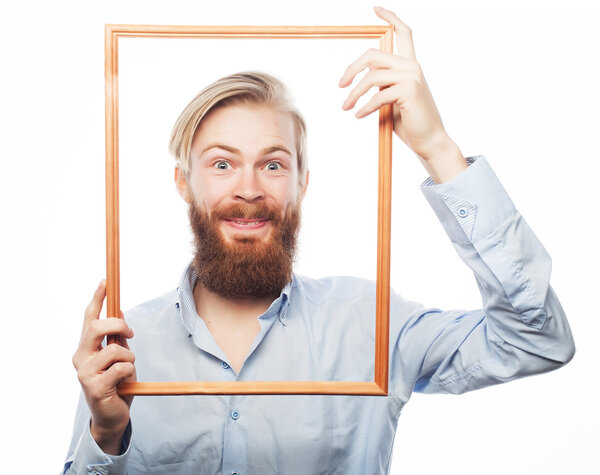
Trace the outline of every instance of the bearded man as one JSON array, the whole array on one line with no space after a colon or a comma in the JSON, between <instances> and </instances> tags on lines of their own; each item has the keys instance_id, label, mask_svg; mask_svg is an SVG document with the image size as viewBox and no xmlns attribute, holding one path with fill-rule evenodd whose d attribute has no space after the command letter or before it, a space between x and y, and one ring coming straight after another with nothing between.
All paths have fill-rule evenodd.
<instances>
[{"instance_id":1,"label":"bearded man","mask_svg":"<svg viewBox=\"0 0 600 475\"><path fill-rule=\"evenodd\" d=\"M421 186L464 262L474 271L483 301L483 309L471 311L429 309L392 293L390 305L390 376L388 397L348 396L209 396L130 398L118 396L116 385L125 380L181 381L302 380L373 381L375 283L353 278L312 279L294 274L292 266L300 217L300 205L308 186L303 119L287 98L283 83L266 73L246 72L225 77L208 86L185 108L172 131L171 150L177 161L174 183L187 204L197 252L174 291L126 312L125 319L98 319L106 289L102 281L86 311L81 341L73 359L83 389L64 473L291 474L387 474L398 417L413 391L460 393L561 367L573 357L574 345L566 317L549 283L550 257L516 209L483 156L464 158L445 130L414 55L410 30L391 12L379 8L378 15L394 25L399 55L370 50L349 66L340 81L341 88L351 84L355 75L368 66L371 70L349 95L344 108L349 109L373 86L383 87L356 116L371 114L385 104L394 103L394 132L415 152L430 176ZM101 346L106 335L118 335L132 344Z\"/></svg>"}]
</instances>

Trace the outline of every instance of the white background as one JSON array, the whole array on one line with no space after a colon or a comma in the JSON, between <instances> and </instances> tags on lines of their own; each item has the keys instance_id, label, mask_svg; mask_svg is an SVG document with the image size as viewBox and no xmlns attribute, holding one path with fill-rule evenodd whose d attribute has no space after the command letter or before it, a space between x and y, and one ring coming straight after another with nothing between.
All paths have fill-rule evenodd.
<instances>
[{"instance_id":1,"label":"white background","mask_svg":"<svg viewBox=\"0 0 600 475\"><path fill-rule=\"evenodd\" d=\"M578 349L574 361L559 371L456 397L414 395L399 421L391 473L505 474L590 474L599 472L600 416L597 408L599 348L598 296L598 181L599 78L600 13L591 1L405 2L384 3L412 28L416 52L447 129L465 155L485 155L515 203L553 258L552 284L569 318ZM236 25L251 24L343 25L382 24L367 1L317 1L297 2L221 1L214 5L201 2L0 2L0 155L2 159L0 178L0 300L2 307L0 446L3 473L35 474L59 472L66 454L79 387L70 359L78 343L84 309L104 273L104 23ZM362 47L338 54L317 50L316 57L298 57L303 76L287 77L280 57L267 69L285 79L307 112L311 176L298 269L315 277L327 273L373 274L372 221L370 200L375 191L372 179L360 184L342 174L352 167L368 178L375 167L374 122L337 109L347 94L335 86L345 67L362 52ZM443 308L479 308L481 302L473 276L457 255L418 187L426 175L415 156L394 137L393 288L407 298ZM155 227L136 236L132 225L122 251L132 270L122 290L131 299L151 297L174 287L189 253L185 209L169 183L172 163L165 149L173 117L159 108L163 138L147 133L147 141L159 140L148 156L133 121L128 152L132 160L152 160L168 174L161 206L154 205L149 166L137 161L138 173L129 172L123 206L144 215L140 222ZM250 68L244 54L212 66L204 55L194 59L213 69L214 76ZM179 69L157 71L151 78L165 77L164 87L147 96L146 119L169 91L169 73L176 81ZM347 157L341 149L333 156L324 150L328 142L342 143L352 138L353 150L365 140L366 151ZM314 124L312 106L336 118L323 127ZM137 276L134 254L138 247L147 267ZM322 78L321 90L302 88L302 82ZM178 228L173 236L161 228ZM192 96L205 84L200 79ZM163 106L181 109L184 103Z\"/></svg>"}]
</instances>

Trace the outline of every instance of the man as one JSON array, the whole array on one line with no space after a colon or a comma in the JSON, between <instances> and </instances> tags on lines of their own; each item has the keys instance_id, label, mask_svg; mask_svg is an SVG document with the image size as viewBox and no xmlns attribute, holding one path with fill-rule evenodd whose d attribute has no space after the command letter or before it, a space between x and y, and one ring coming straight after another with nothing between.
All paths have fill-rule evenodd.
<instances>
[{"instance_id":1,"label":"man","mask_svg":"<svg viewBox=\"0 0 600 475\"><path fill-rule=\"evenodd\" d=\"M375 294L373 282L350 278L311 279L293 274L292 267L302 199L307 191L308 175L304 153L304 121L287 99L282 84L270 75L246 72L222 78L204 89L184 110L172 131L171 150L177 160L175 180L178 191L189 204L190 223L195 236L196 254L176 290L127 312L125 320L98 318L106 290L102 282L86 311L81 341L73 359L83 389L64 473L332 474L372 474L388 472L398 416L413 391L459 393L560 367L573 357L574 346L568 323L549 282L550 258L518 212L482 156L465 159L446 132L414 54L410 30L392 12L377 8L376 13L395 27L398 55L370 50L349 66L340 81L341 88L350 85L355 75L367 67L371 70L350 93L343 107L349 110L372 86L384 87L356 115L362 117L389 103L394 104L394 132L414 151L431 177L421 186L462 258L474 270L485 308L472 312L431 310L392 294L390 322L390 380L388 397L326 396L209 396L161 397L119 398L116 389L118 382L141 380L170 381L203 380L372 380ZM101 346L106 335L121 335L124 345Z\"/></svg>"}]
</instances>

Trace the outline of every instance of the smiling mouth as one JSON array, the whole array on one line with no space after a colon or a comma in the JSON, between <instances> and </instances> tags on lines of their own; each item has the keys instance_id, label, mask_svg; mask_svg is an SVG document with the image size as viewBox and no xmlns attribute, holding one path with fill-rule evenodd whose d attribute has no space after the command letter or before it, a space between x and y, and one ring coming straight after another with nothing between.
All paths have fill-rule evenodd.
<instances>
[{"instance_id":1,"label":"smiling mouth","mask_svg":"<svg viewBox=\"0 0 600 475\"><path fill-rule=\"evenodd\" d=\"M237 229L257 229L262 227L271 220L268 219L259 219L255 218L249 219L238 219L230 218L225 220L228 224Z\"/></svg>"}]
</instances>

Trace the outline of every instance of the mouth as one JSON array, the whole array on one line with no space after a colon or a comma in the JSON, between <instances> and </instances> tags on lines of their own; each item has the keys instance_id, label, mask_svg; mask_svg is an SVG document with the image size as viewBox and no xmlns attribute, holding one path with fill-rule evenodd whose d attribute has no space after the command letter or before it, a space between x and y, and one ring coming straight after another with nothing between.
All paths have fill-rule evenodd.
<instances>
[{"instance_id":1,"label":"mouth","mask_svg":"<svg viewBox=\"0 0 600 475\"><path fill-rule=\"evenodd\" d=\"M252 218L248 219L242 218L226 218L224 221L230 226L235 229L244 230L254 230L262 228L270 221L270 219L262 218Z\"/></svg>"}]
</instances>

